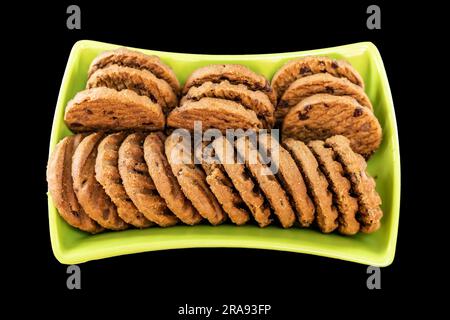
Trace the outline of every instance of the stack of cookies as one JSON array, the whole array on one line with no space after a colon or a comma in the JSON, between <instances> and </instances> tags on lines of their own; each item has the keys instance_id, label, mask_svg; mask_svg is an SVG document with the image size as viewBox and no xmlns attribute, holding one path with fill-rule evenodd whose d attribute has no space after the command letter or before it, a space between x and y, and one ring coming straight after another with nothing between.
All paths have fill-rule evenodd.
<instances>
[{"instance_id":1,"label":"stack of cookies","mask_svg":"<svg viewBox=\"0 0 450 320\"><path fill-rule=\"evenodd\" d=\"M182 90L173 71L156 57L125 49L101 53L92 63L89 69L86 89L75 96L67 105L64 120L75 135L66 137L58 143L48 162L47 179L51 197L62 218L76 228L93 234L105 230L123 230L130 227L145 228L153 226L168 227L177 224L195 225L203 222L218 225L228 220L237 226L253 222L262 227L277 223L284 228L317 226L324 234L338 230L341 234L352 235L360 231L368 233L378 230L382 215L380 198L375 189L375 181L367 174L365 157L369 157L381 142L381 128L372 111L372 105L364 91L363 79L348 63L323 57L310 57L289 62L276 73L270 86L269 81L246 67L232 64L212 65L195 70L187 80ZM193 145L189 132L195 129L196 122L201 122L202 130L213 128L223 132L228 129L254 129L258 139L251 139L246 135L232 141L217 136L210 144ZM282 125L282 142L258 130L278 125ZM167 137L164 132L167 118L167 127L188 129L175 131Z\"/></svg>"},{"instance_id":2,"label":"stack of cookies","mask_svg":"<svg viewBox=\"0 0 450 320\"><path fill-rule=\"evenodd\" d=\"M382 133L380 125L373 112L372 104L364 91L364 82L360 75L347 61L335 60L325 57L306 57L302 59L290 61L277 71L272 80L272 87L277 97L277 110L276 115L278 123L282 124L282 131L284 135L296 138L306 142L317 139L323 139L338 134L346 136L350 140L353 150L363 155L367 158L378 148L381 142Z\"/></svg>"},{"instance_id":3,"label":"stack of cookies","mask_svg":"<svg viewBox=\"0 0 450 320\"><path fill-rule=\"evenodd\" d=\"M154 225L167 227L180 223L195 225L203 220L213 225L221 224L229 218L232 223L239 225L248 223L252 218L259 226L264 227L277 221L284 229L294 226L309 227L316 224L324 234L338 229L341 234L351 235L360 231L369 233L379 229L382 213L380 208L381 200L375 190L375 181L366 173L366 161L351 149L348 139L342 136L334 136L323 141L312 141L307 144L288 137L281 145L269 134L259 136L257 143L244 136L232 142L223 137L215 139L212 143L194 147L190 137L175 132L166 138L161 132L147 133L131 133L119 132L106 135L100 132L87 135L79 134L68 136L59 142L49 161L47 176L50 194L61 216L71 225L87 232L95 233L105 229L122 230L131 226L145 228ZM266 160L267 155L276 166L272 169ZM193 159L201 159L197 164Z\"/></svg>"},{"instance_id":4,"label":"stack of cookies","mask_svg":"<svg viewBox=\"0 0 450 320\"><path fill-rule=\"evenodd\" d=\"M165 128L165 117L172 109L178 105L178 97L180 86L177 78L171 68L166 65L156 56L147 55L136 51L121 48L113 51L106 51L94 59L89 68L86 90L79 92L67 105L64 119L69 128L75 132L83 132L97 130L106 130L113 131L130 129L161 130Z\"/></svg>"},{"instance_id":5,"label":"stack of cookies","mask_svg":"<svg viewBox=\"0 0 450 320\"><path fill-rule=\"evenodd\" d=\"M201 121L203 129L215 128L224 131L228 129L250 129L271 128L274 123L274 105L276 98L268 80L244 66L233 64L223 64L205 66L194 71L187 80L182 91L184 95L179 106L170 113L167 120L168 126L176 128L185 128L193 130L195 121Z\"/></svg>"}]
</instances>

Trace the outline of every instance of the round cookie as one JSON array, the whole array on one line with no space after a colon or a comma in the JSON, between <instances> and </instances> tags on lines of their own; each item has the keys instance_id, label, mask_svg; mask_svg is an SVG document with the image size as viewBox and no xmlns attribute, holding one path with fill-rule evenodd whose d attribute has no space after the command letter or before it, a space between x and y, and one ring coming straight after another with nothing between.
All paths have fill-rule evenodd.
<instances>
[{"instance_id":1,"label":"round cookie","mask_svg":"<svg viewBox=\"0 0 450 320\"><path fill-rule=\"evenodd\" d=\"M191 87L181 101L181 105L187 100L197 101L204 97L219 98L233 101L240 104L247 109L254 111L265 128L269 128L273 126L274 122L274 107L268 97L263 92L249 90L245 85L239 84L232 84L227 80L218 83L208 82L203 83L198 87Z\"/></svg>"},{"instance_id":2,"label":"round cookie","mask_svg":"<svg viewBox=\"0 0 450 320\"><path fill-rule=\"evenodd\" d=\"M363 88L364 88L364 82L360 75L347 61L341 60L336 60L326 57L308 56L303 58L289 61L276 72L272 79L271 85L274 92L278 99L282 96L287 88L297 79L319 73L328 73L333 76L346 78L353 83Z\"/></svg>"},{"instance_id":3,"label":"round cookie","mask_svg":"<svg viewBox=\"0 0 450 320\"><path fill-rule=\"evenodd\" d=\"M237 139L236 144L236 149L238 154L245 163L269 202L275 214L278 218L283 228L289 228L294 224L296 217L292 208L288 197L274 175L266 165L262 163L260 154L257 149L247 137L242 137Z\"/></svg>"},{"instance_id":4,"label":"round cookie","mask_svg":"<svg viewBox=\"0 0 450 320\"><path fill-rule=\"evenodd\" d=\"M178 95L180 88L179 82L173 70L161 61L160 58L154 55L149 55L136 51L123 48L104 52L98 55L91 63L88 73L88 78L97 70L113 65L117 65L142 70L147 70L156 76L156 77L165 81L170 85L176 95Z\"/></svg>"},{"instance_id":5,"label":"round cookie","mask_svg":"<svg viewBox=\"0 0 450 320\"><path fill-rule=\"evenodd\" d=\"M248 221L250 217L245 204L243 200L224 171L224 170L219 161L215 157L214 148L210 145L203 148L202 166L206 174L206 180L211 190L214 194L225 212L234 224L243 225Z\"/></svg>"},{"instance_id":6,"label":"round cookie","mask_svg":"<svg viewBox=\"0 0 450 320\"><path fill-rule=\"evenodd\" d=\"M104 68L99 69L91 75L87 82L86 88L88 89L96 87L106 87L120 91L126 89L132 90L133 91L140 95L149 97L152 102L160 105L166 114L178 104L178 100L177 97L170 86L166 81L159 79L150 72L146 70L142 70L115 65L111 65Z\"/></svg>"},{"instance_id":7,"label":"round cookie","mask_svg":"<svg viewBox=\"0 0 450 320\"><path fill-rule=\"evenodd\" d=\"M315 208L313 203L308 195L306 186L303 178L294 160L286 149L281 146L277 140L270 134L264 134L259 137L259 141L260 149L269 157L272 162L277 164L278 168L276 175L282 187L286 192L290 200L292 207L295 211L299 222L301 226L306 227L310 226L314 220Z\"/></svg>"},{"instance_id":8,"label":"round cookie","mask_svg":"<svg viewBox=\"0 0 450 320\"><path fill-rule=\"evenodd\" d=\"M232 101L222 99L205 97L197 101L186 100L181 106L176 108L168 115L167 122L168 126L178 128L184 128L192 131L196 121L201 121L203 131L210 128L215 128L225 132L226 129L239 129L237 128L247 129L251 128L256 129L264 127L261 122L257 117L254 111L246 109L240 104Z\"/></svg>"},{"instance_id":9,"label":"round cookie","mask_svg":"<svg viewBox=\"0 0 450 320\"><path fill-rule=\"evenodd\" d=\"M87 215L77 200L73 187L73 183L71 171L72 163L72 158L74 151L85 136L78 134L77 135L65 137L56 145L48 161L47 174L48 189L51 196L52 200L60 215L67 223L76 228L94 234L103 231L103 228Z\"/></svg>"},{"instance_id":10,"label":"round cookie","mask_svg":"<svg viewBox=\"0 0 450 320\"><path fill-rule=\"evenodd\" d=\"M372 105L368 97L360 86L354 84L347 79L335 77L327 73L321 73L297 79L289 86L280 99L277 107L276 114L277 120L282 120L290 108L294 106L304 99L315 94L326 93L339 96L350 96L359 102L359 104L368 108L371 110L373 109Z\"/></svg>"},{"instance_id":11,"label":"round cookie","mask_svg":"<svg viewBox=\"0 0 450 320\"><path fill-rule=\"evenodd\" d=\"M128 195L139 211L143 213L146 218L162 227L174 226L178 220L168 209L164 201L157 192L155 185L148 172L148 168L144 159L143 145L145 137L145 133L134 133L127 136L119 148L119 155L118 166L123 185Z\"/></svg>"},{"instance_id":12,"label":"round cookie","mask_svg":"<svg viewBox=\"0 0 450 320\"><path fill-rule=\"evenodd\" d=\"M348 139L343 136L335 136L327 139L325 142L327 146L332 148L337 156L337 159L342 165L346 174L349 178L352 185L352 189L358 198L359 208L359 212L358 213L361 224L361 231L367 233L371 233L379 229L381 225L381 220L383 213L380 207L381 203L381 199L376 190L376 184L374 179L366 172L367 163L361 156L353 152Z\"/></svg>"},{"instance_id":13,"label":"round cookie","mask_svg":"<svg viewBox=\"0 0 450 320\"><path fill-rule=\"evenodd\" d=\"M289 138L283 140L283 144L296 162L302 173L316 207L316 221L321 231L325 233L329 233L335 230L338 226L337 220L338 218L338 214L333 204L332 195L328 189L328 183L326 178L320 170L316 159L309 149L303 142Z\"/></svg>"},{"instance_id":14,"label":"round cookie","mask_svg":"<svg viewBox=\"0 0 450 320\"><path fill-rule=\"evenodd\" d=\"M352 235L357 233L360 229L360 225L356 218L356 215L358 211L358 200L351 195L351 185L349 180L345 176L345 174L341 164L335 160L336 156L333 150L324 146L324 141L312 141L307 144L318 161L321 170L326 177L333 192L334 199L339 213L339 225L338 229L340 233L347 235Z\"/></svg>"},{"instance_id":15,"label":"round cookie","mask_svg":"<svg viewBox=\"0 0 450 320\"><path fill-rule=\"evenodd\" d=\"M215 153L220 161L226 173L231 180L233 184L252 214L255 220L261 228L269 225L273 221L270 217L271 211L267 201L261 192L258 185L253 180L250 173L244 164L235 161L235 155L236 153L233 144L223 137L218 137L213 142L213 146Z\"/></svg>"},{"instance_id":16,"label":"round cookie","mask_svg":"<svg viewBox=\"0 0 450 320\"><path fill-rule=\"evenodd\" d=\"M323 140L334 135L344 135L350 140L352 149L368 158L379 146L382 138L382 132L380 124L374 114L367 108L362 106L353 98L346 96L336 96L325 94L318 94L302 100L299 104L290 109L283 122L282 127L282 132L284 136L298 139L307 142L314 140Z\"/></svg>"},{"instance_id":17,"label":"round cookie","mask_svg":"<svg viewBox=\"0 0 450 320\"><path fill-rule=\"evenodd\" d=\"M276 101L276 97L272 89L268 80L264 77L254 72L245 66L237 64L212 64L195 70L188 78L183 88L183 94L186 94L191 87L200 85L208 81L216 83L227 79L232 84L243 84L249 89L255 91L261 91L265 93L273 104L275 105Z\"/></svg>"},{"instance_id":18,"label":"round cookie","mask_svg":"<svg viewBox=\"0 0 450 320\"><path fill-rule=\"evenodd\" d=\"M184 223L190 225L198 224L202 219L202 218L183 193L179 184L172 172L164 151L164 142L166 138L162 132L150 133L145 139L144 146L144 156L148 169L150 175L160 196L164 199L169 209Z\"/></svg>"},{"instance_id":19,"label":"round cookie","mask_svg":"<svg viewBox=\"0 0 450 320\"><path fill-rule=\"evenodd\" d=\"M73 187L79 202L88 216L103 227L112 230L123 230L129 226L119 217L116 207L104 190L102 186L95 178L95 165L97 154L97 148L104 135L101 133L92 133L81 141L73 154L72 163L72 169Z\"/></svg>"},{"instance_id":20,"label":"round cookie","mask_svg":"<svg viewBox=\"0 0 450 320\"><path fill-rule=\"evenodd\" d=\"M177 179L185 196L191 201L192 205L196 208L200 215L209 221L213 225L217 225L223 222L227 218L214 195L210 190L206 181L206 175L194 162L190 140L190 134L183 135L180 131L176 131L166 138L165 145L165 153L174 175ZM182 133L188 133L185 129Z\"/></svg>"},{"instance_id":21,"label":"round cookie","mask_svg":"<svg viewBox=\"0 0 450 320\"><path fill-rule=\"evenodd\" d=\"M85 90L77 93L75 97L67 104L65 112L64 120L68 126L72 131L79 132L98 130L114 131L118 131L130 129L159 130L163 129L165 125L165 117L161 109L160 105L152 102L148 97L139 95L133 91L127 89L120 91L104 87Z\"/></svg>"},{"instance_id":22,"label":"round cookie","mask_svg":"<svg viewBox=\"0 0 450 320\"><path fill-rule=\"evenodd\" d=\"M103 187L106 193L111 199L116 206L119 217L127 223L139 228L145 228L151 226L152 224L136 207L128 196L122 183L118 167L118 151L121 144L127 135L124 131L106 136L99 144L97 154L95 166L95 176L97 180Z\"/></svg>"}]
</instances>

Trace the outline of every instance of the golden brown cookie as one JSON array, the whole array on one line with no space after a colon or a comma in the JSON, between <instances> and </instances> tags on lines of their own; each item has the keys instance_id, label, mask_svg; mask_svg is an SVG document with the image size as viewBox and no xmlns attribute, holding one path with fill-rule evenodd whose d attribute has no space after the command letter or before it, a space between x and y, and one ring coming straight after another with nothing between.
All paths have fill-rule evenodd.
<instances>
[{"instance_id":1,"label":"golden brown cookie","mask_svg":"<svg viewBox=\"0 0 450 320\"><path fill-rule=\"evenodd\" d=\"M122 48L110 51L106 51L97 56L91 63L88 73L88 77L98 70L112 65L117 65L142 70L147 70L156 76L156 77L165 81L170 85L176 95L178 95L180 88L179 82L173 70L161 61L160 58L154 55L149 55L136 51Z\"/></svg>"},{"instance_id":2,"label":"golden brown cookie","mask_svg":"<svg viewBox=\"0 0 450 320\"><path fill-rule=\"evenodd\" d=\"M270 170L270 168L261 162L261 157L257 149L247 137L242 137L236 140L236 149L239 155L244 161L249 170L259 185L259 186L268 200L275 214L278 218L283 228L291 227L294 223L296 217L292 208L288 197L275 176Z\"/></svg>"},{"instance_id":3,"label":"golden brown cookie","mask_svg":"<svg viewBox=\"0 0 450 320\"><path fill-rule=\"evenodd\" d=\"M219 137L213 141L213 148L225 171L236 189L249 209L258 225L262 227L268 226L273 220L270 218L271 212L269 204L259 188L259 186L253 179L250 172L242 162L240 163L236 161L236 152L233 144L223 137Z\"/></svg>"},{"instance_id":4,"label":"golden brown cookie","mask_svg":"<svg viewBox=\"0 0 450 320\"><path fill-rule=\"evenodd\" d=\"M146 70L142 70L116 65L111 65L107 67L99 69L91 75L87 82L86 88L89 89L97 87L106 87L120 91L126 89L132 90L133 91L140 95L149 97L152 102L160 105L166 114L178 104L178 99L171 87L166 81L159 79L150 72Z\"/></svg>"},{"instance_id":5,"label":"golden brown cookie","mask_svg":"<svg viewBox=\"0 0 450 320\"><path fill-rule=\"evenodd\" d=\"M249 89L255 91L263 91L274 105L276 101L276 98L268 80L264 77L254 72L245 66L237 64L212 64L195 70L188 78L183 88L183 94L186 94L191 87L200 85L206 82L212 82L217 83L227 79L231 84L243 84Z\"/></svg>"},{"instance_id":6,"label":"golden brown cookie","mask_svg":"<svg viewBox=\"0 0 450 320\"><path fill-rule=\"evenodd\" d=\"M119 148L119 155L118 166L123 185L128 195L139 211L143 213L146 218L162 227L168 227L176 224L178 220L168 209L165 202L159 195L153 181L149 175L148 168L144 159L143 145L146 135L143 133L134 133L127 136Z\"/></svg>"},{"instance_id":7,"label":"golden brown cookie","mask_svg":"<svg viewBox=\"0 0 450 320\"><path fill-rule=\"evenodd\" d=\"M329 186L326 178L320 170L316 159L309 149L303 142L289 138L283 140L283 144L296 162L302 173L311 196L316 206L316 220L321 231L327 233L334 231L338 226L337 220L338 214L333 204L332 195L328 189Z\"/></svg>"},{"instance_id":8,"label":"golden brown cookie","mask_svg":"<svg viewBox=\"0 0 450 320\"><path fill-rule=\"evenodd\" d=\"M325 94L317 94L303 100L298 104L290 109L283 122L282 129L284 136L298 139L307 142L314 140L323 140L334 135L343 135L350 139L352 149L368 158L379 147L382 137L382 132L380 124L374 114L367 108L362 106L353 98L346 96L336 96Z\"/></svg>"},{"instance_id":9,"label":"golden brown cookie","mask_svg":"<svg viewBox=\"0 0 450 320\"><path fill-rule=\"evenodd\" d=\"M97 154L97 148L104 135L98 132L90 134L81 141L74 153L72 160L72 167L73 187L80 204L88 216L105 228L113 230L123 230L129 226L119 217L116 207L104 190L102 186L95 178L95 165Z\"/></svg>"},{"instance_id":10,"label":"golden brown cookie","mask_svg":"<svg viewBox=\"0 0 450 320\"><path fill-rule=\"evenodd\" d=\"M240 104L247 109L254 111L265 128L271 128L274 123L274 107L268 97L263 92L249 90L245 85L239 84L231 84L227 79L218 83L206 82L197 87L191 87L183 98L180 103L181 105L187 100L197 101L204 97L217 98L229 100L236 102Z\"/></svg>"},{"instance_id":11,"label":"golden brown cookie","mask_svg":"<svg viewBox=\"0 0 450 320\"><path fill-rule=\"evenodd\" d=\"M336 155L332 149L324 146L324 141L312 141L307 144L318 161L321 171L324 173L333 192L334 201L339 213L339 225L338 229L340 233L347 235L351 235L355 234L359 231L360 225L356 218L356 215L358 211L358 200L351 195L351 185L349 180L345 177L345 173L340 163L336 159Z\"/></svg>"},{"instance_id":12,"label":"golden brown cookie","mask_svg":"<svg viewBox=\"0 0 450 320\"><path fill-rule=\"evenodd\" d=\"M144 156L148 169L150 175L160 196L164 199L169 209L184 223L190 225L198 224L202 219L202 218L183 193L179 184L172 172L164 151L164 143L166 138L163 133L159 132L149 134L145 139L144 146Z\"/></svg>"},{"instance_id":13,"label":"golden brown cookie","mask_svg":"<svg viewBox=\"0 0 450 320\"><path fill-rule=\"evenodd\" d=\"M379 229L381 225L381 220L383 213L380 207L381 203L381 199L376 190L376 184L374 179L367 173L366 169L367 165L365 160L359 155L354 152L350 146L349 140L343 136L335 136L326 140L326 146L331 147L334 151L337 157L337 159L342 165L346 174L349 178L351 182L353 191L358 198L359 206L359 211L358 213L361 224L361 231L367 233L371 233Z\"/></svg>"},{"instance_id":14,"label":"golden brown cookie","mask_svg":"<svg viewBox=\"0 0 450 320\"><path fill-rule=\"evenodd\" d=\"M131 129L160 130L164 128L165 122L165 117L161 109L160 105L152 102L148 97L139 95L133 91L127 89L120 91L102 87L85 90L77 93L75 97L67 103L64 119L69 128L73 131L78 132L97 130L117 131Z\"/></svg>"},{"instance_id":15,"label":"golden brown cookie","mask_svg":"<svg viewBox=\"0 0 450 320\"><path fill-rule=\"evenodd\" d=\"M210 145L203 148L202 166L206 174L206 180L211 190L214 194L225 212L234 224L243 225L248 221L250 217L245 203L226 174L221 164L215 156L214 148Z\"/></svg>"},{"instance_id":16,"label":"golden brown cookie","mask_svg":"<svg viewBox=\"0 0 450 320\"><path fill-rule=\"evenodd\" d=\"M95 166L95 176L97 180L103 187L106 193L111 199L116 206L119 217L127 223L139 228L143 228L151 226L152 224L136 207L127 194L123 186L118 167L118 151L121 144L127 135L125 132L118 132L107 136L101 141L98 147L98 151Z\"/></svg>"},{"instance_id":17,"label":"golden brown cookie","mask_svg":"<svg viewBox=\"0 0 450 320\"><path fill-rule=\"evenodd\" d=\"M315 208L308 194L304 180L294 160L286 149L280 145L278 141L270 134L262 134L259 138L260 151L264 153L271 161L271 162L276 164L277 168L276 176L282 187L286 192L290 200L292 208L294 209L301 226L306 227L310 226L314 220Z\"/></svg>"},{"instance_id":18,"label":"golden brown cookie","mask_svg":"<svg viewBox=\"0 0 450 320\"><path fill-rule=\"evenodd\" d=\"M372 105L367 95L361 87L352 83L348 79L335 77L327 73L320 73L298 79L289 86L280 99L276 112L277 120L282 120L290 108L294 106L304 99L315 94L325 93L340 96L349 96L357 100L359 104L373 110Z\"/></svg>"},{"instance_id":19,"label":"golden brown cookie","mask_svg":"<svg viewBox=\"0 0 450 320\"><path fill-rule=\"evenodd\" d=\"M87 215L79 203L73 188L73 183L71 171L72 163L72 155L84 136L78 133L77 135L65 137L55 147L48 161L47 174L48 189L51 196L52 200L60 215L68 224L81 230L92 233L98 233L104 229Z\"/></svg>"},{"instance_id":20,"label":"golden brown cookie","mask_svg":"<svg viewBox=\"0 0 450 320\"><path fill-rule=\"evenodd\" d=\"M308 56L303 58L289 61L276 72L272 79L271 86L278 99L282 96L287 88L297 79L319 73L328 73L333 76L346 78L353 83L363 88L364 88L364 83L362 78L358 72L346 61L342 60L336 60L326 57Z\"/></svg>"},{"instance_id":21,"label":"golden brown cookie","mask_svg":"<svg viewBox=\"0 0 450 320\"><path fill-rule=\"evenodd\" d=\"M193 101L187 100L181 106L176 108L168 115L167 122L168 126L178 128L184 128L190 130L194 130L194 125L196 121L201 121L202 129L216 128L222 131L229 129L235 129L239 128L246 129L255 129L262 128L262 123L257 117L254 111L246 109L240 104L233 101L215 98L207 98L202 98L198 101Z\"/></svg>"},{"instance_id":22,"label":"golden brown cookie","mask_svg":"<svg viewBox=\"0 0 450 320\"><path fill-rule=\"evenodd\" d=\"M223 222L227 218L214 195L210 190L206 181L206 174L195 164L191 147L190 134L182 135L188 131L181 132L176 131L168 136L165 142L165 153L174 175L177 179L185 196L189 199L200 215L209 221L212 225L217 225Z\"/></svg>"}]
</instances>

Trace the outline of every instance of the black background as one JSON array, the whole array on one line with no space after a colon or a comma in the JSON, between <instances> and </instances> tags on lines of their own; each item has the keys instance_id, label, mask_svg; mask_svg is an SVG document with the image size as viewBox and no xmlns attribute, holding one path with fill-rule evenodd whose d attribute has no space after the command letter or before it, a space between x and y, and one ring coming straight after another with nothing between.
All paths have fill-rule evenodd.
<instances>
[{"instance_id":1,"label":"black background","mask_svg":"<svg viewBox=\"0 0 450 320\"><path fill-rule=\"evenodd\" d=\"M26 201L18 200L20 211L26 213L24 228L29 236L20 243L20 257L8 263L18 274L11 278L19 295L25 292L38 296L45 296L48 303L57 303L73 313L85 314L88 307L99 311L128 312L145 311L149 319L159 313L166 319L176 317L177 307L186 303L199 305L244 304L272 304L272 317L290 314L301 315L308 311L321 315L361 315L360 307L370 316L382 315L386 309L399 304L398 298L406 295L413 299L420 285L429 282L416 258L423 260L428 254L416 232L421 212L431 208L422 202L423 190L413 187L414 182L420 181L422 172L417 169L421 160L416 151L421 136L413 128L423 115L410 105L418 102L411 84L420 69L410 67L415 58L405 53L413 45L421 45L424 41L419 31L422 25L408 7L377 2L381 8L382 30L367 30L366 25L366 8L371 2L352 3L314 1L291 4L276 1L271 3L222 1L175 3L131 2L108 2L93 4L85 1L69 3L41 4L14 9L20 18L8 27L14 31L21 29L23 20L31 24L17 41L23 43L25 56L33 54L33 60L24 59L23 63L31 74L32 91L21 90L21 102L28 105L26 120L29 156L20 170L27 175ZM343 261L307 255L272 251L243 249L192 249L151 252L82 263L82 289L69 291L66 287L66 266L59 264L52 254L48 230L45 171L52 119L60 84L71 47L79 39L89 39L142 48L175 52L224 54L269 53L307 50L370 40L379 48L384 61L393 95L399 130L402 164L402 190L401 215L396 257L392 265L382 269L381 290L368 290L366 286L366 266ZM67 30L66 25L68 4L78 4L81 8L81 30ZM45 304L38 309L46 311Z\"/></svg>"}]
</instances>

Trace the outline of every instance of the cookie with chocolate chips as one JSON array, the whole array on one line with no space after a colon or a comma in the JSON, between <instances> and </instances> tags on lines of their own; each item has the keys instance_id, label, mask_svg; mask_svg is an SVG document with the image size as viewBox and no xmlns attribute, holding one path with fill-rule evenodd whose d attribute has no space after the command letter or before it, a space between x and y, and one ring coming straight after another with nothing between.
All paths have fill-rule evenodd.
<instances>
[{"instance_id":1,"label":"cookie with chocolate chips","mask_svg":"<svg viewBox=\"0 0 450 320\"><path fill-rule=\"evenodd\" d=\"M81 141L73 154L72 163L72 169L73 187L80 204L88 216L100 225L105 228L113 230L123 230L129 226L119 216L116 207L104 190L102 186L95 178L95 165L97 154L97 148L104 135L101 133L92 133Z\"/></svg>"},{"instance_id":2,"label":"cookie with chocolate chips","mask_svg":"<svg viewBox=\"0 0 450 320\"><path fill-rule=\"evenodd\" d=\"M281 97L277 109L276 114L277 120L282 120L290 108L294 106L304 99L316 94L325 93L340 96L349 96L357 100L359 104L372 110L372 105L368 97L360 86L356 85L345 78L339 78L326 73L320 73L300 78L294 81L287 89Z\"/></svg>"},{"instance_id":3,"label":"cookie with chocolate chips","mask_svg":"<svg viewBox=\"0 0 450 320\"><path fill-rule=\"evenodd\" d=\"M376 190L376 184L374 179L366 172L367 163L361 156L353 151L351 147L350 142L345 136L333 136L325 141L325 146L332 148L336 155L338 160L342 165L346 175L349 178L352 185L352 189L358 199L359 207L358 216L361 223L361 231L367 233L371 233L379 229L381 225L381 220L383 213L380 207L381 203L381 199Z\"/></svg>"},{"instance_id":4,"label":"cookie with chocolate chips","mask_svg":"<svg viewBox=\"0 0 450 320\"><path fill-rule=\"evenodd\" d=\"M199 86L206 82L218 83L227 79L232 84L240 84L244 85L249 89L253 91L261 91L266 94L272 103L272 104L276 104L276 98L268 80L264 77L254 72L245 66L237 64L213 64L195 70L188 78L183 88L183 94L187 94L189 89L194 86Z\"/></svg>"},{"instance_id":5,"label":"cookie with chocolate chips","mask_svg":"<svg viewBox=\"0 0 450 320\"><path fill-rule=\"evenodd\" d=\"M364 88L364 83L362 78L358 72L347 61L341 60L336 60L326 57L307 56L303 58L289 61L276 72L272 79L271 85L274 92L278 99L282 97L287 88L297 79L320 73L327 73L335 77L345 78L356 85Z\"/></svg>"},{"instance_id":6,"label":"cookie with chocolate chips","mask_svg":"<svg viewBox=\"0 0 450 320\"><path fill-rule=\"evenodd\" d=\"M162 227L174 226L179 220L168 210L165 202L160 196L157 191L153 181L149 175L148 168L144 159L143 143L146 136L144 133L132 133L125 138L119 149L119 153L118 166L121 179L126 192L139 211L143 213L146 218Z\"/></svg>"},{"instance_id":7,"label":"cookie with chocolate chips","mask_svg":"<svg viewBox=\"0 0 450 320\"><path fill-rule=\"evenodd\" d=\"M173 173L181 187L182 191L199 213L203 217L209 221L213 225L217 225L225 221L226 217L220 205L214 195L209 188L206 180L206 176L202 169L195 164L193 154L191 147L190 134L183 135L178 132L174 132L165 140L165 153Z\"/></svg>"},{"instance_id":8,"label":"cookie with chocolate chips","mask_svg":"<svg viewBox=\"0 0 450 320\"><path fill-rule=\"evenodd\" d=\"M73 186L73 181L71 172L72 162L72 157L76 149L84 136L78 133L77 135L65 137L56 145L48 161L47 170L47 175L48 189L53 203L61 217L70 225L83 231L95 234L104 230L97 222L88 216L78 201Z\"/></svg>"},{"instance_id":9,"label":"cookie with chocolate chips","mask_svg":"<svg viewBox=\"0 0 450 320\"><path fill-rule=\"evenodd\" d=\"M184 223L190 225L198 224L203 219L192 205L190 201L186 198L176 178L173 174L165 154L164 145L166 137L160 132L155 133L151 133L145 138L144 147L144 156L148 169L150 175L160 196L164 199L169 209Z\"/></svg>"},{"instance_id":10,"label":"cookie with chocolate chips","mask_svg":"<svg viewBox=\"0 0 450 320\"><path fill-rule=\"evenodd\" d=\"M168 126L176 128L184 128L192 131L196 122L201 121L202 129L216 128L224 132L228 129L258 129L264 127L253 110L247 109L240 104L233 101L222 99L205 97L197 101L187 100L179 107L175 108L169 115L167 119Z\"/></svg>"},{"instance_id":11,"label":"cookie with chocolate chips","mask_svg":"<svg viewBox=\"0 0 450 320\"><path fill-rule=\"evenodd\" d=\"M141 70L145 70L153 74L159 79L163 80L168 83L176 95L178 95L180 88L180 84L175 74L171 68L162 62L160 58L154 55L148 55L141 52L124 48L120 48L118 49L104 52L98 55L91 63L88 73L88 78L90 78L97 70L105 68L112 65L116 65Z\"/></svg>"},{"instance_id":12,"label":"cookie with chocolate chips","mask_svg":"<svg viewBox=\"0 0 450 320\"><path fill-rule=\"evenodd\" d=\"M354 99L348 96L337 96L325 94L317 94L303 100L298 104L290 109L283 121L282 128L282 132L284 136L293 138L308 142L312 140L323 140L334 135L344 135L350 140L351 146L354 151L361 154L365 157L369 157L379 147L382 137L382 132L381 127L377 119L371 110L362 106Z\"/></svg>"},{"instance_id":13,"label":"cookie with chocolate chips","mask_svg":"<svg viewBox=\"0 0 450 320\"><path fill-rule=\"evenodd\" d=\"M67 104L65 112L64 121L71 130L77 132L81 132L97 130L116 131L131 129L154 130L160 130L164 128L165 124L165 117L160 105L152 102L149 97L139 95L133 91L127 89L120 91L104 87L85 90L77 93L75 97Z\"/></svg>"},{"instance_id":14,"label":"cookie with chocolate chips","mask_svg":"<svg viewBox=\"0 0 450 320\"><path fill-rule=\"evenodd\" d=\"M339 225L338 229L340 233L347 235L351 235L355 234L359 231L360 225L356 218L356 215L358 211L358 202L356 198L352 196L350 181L345 177L345 173L340 163L336 159L336 155L332 149L325 146L323 141L312 141L308 143L308 145L319 163L320 169L325 175L332 190L335 203L339 213Z\"/></svg>"},{"instance_id":15,"label":"cookie with chocolate chips","mask_svg":"<svg viewBox=\"0 0 450 320\"><path fill-rule=\"evenodd\" d=\"M328 189L329 185L327 180L319 168L319 164L310 150L302 141L301 141L288 138L283 141L283 144L296 162L302 173L311 196L316 206L316 221L321 231L325 233L329 233L335 230L338 226L338 213L333 203L332 195Z\"/></svg>"},{"instance_id":16,"label":"cookie with chocolate chips","mask_svg":"<svg viewBox=\"0 0 450 320\"><path fill-rule=\"evenodd\" d=\"M262 91L252 91L242 84L232 84L227 80L216 83L208 81L203 83L197 87L191 87L181 101L181 105L188 100L197 101L205 97L225 99L239 103L246 109L254 111L257 117L262 123L264 128L269 128L273 126L274 122L274 107L268 97Z\"/></svg>"},{"instance_id":17,"label":"cookie with chocolate chips","mask_svg":"<svg viewBox=\"0 0 450 320\"><path fill-rule=\"evenodd\" d=\"M178 100L173 90L167 82L158 78L149 71L115 65L111 65L97 70L88 79L86 87L88 89L98 87L106 87L120 91L126 89L131 90L142 96L146 96L154 103L159 104L166 114L178 104Z\"/></svg>"},{"instance_id":18,"label":"cookie with chocolate chips","mask_svg":"<svg viewBox=\"0 0 450 320\"><path fill-rule=\"evenodd\" d=\"M259 185L253 179L250 172L242 162L236 162L236 152L233 144L224 137L218 137L213 142L213 148L226 173L232 182L234 186L249 209L258 225L262 227L268 226L272 221L270 217L271 213L270 206L259 188Z\"/></svg>"},{"instance_id":19,"label":"cookie with chocolate chips","mask_svg":"<svg viewBox=\"0 0 450 320\"><path fill-rule=\"evenodd\" d=\"M214 148L210 145L205 145L203 149L202 166L206 174L206 180L211 190L214 194L225 212L234 224L243 225L248 221L250 217L245 203L226 174L221 164L215 156Z\"/></svg>"},{"instance_id":20,"label":"cookie with chocolate chips","mask_svg":"<svg viewBox=\"0 0 450 320\"><path fill-rule=\"evenodd\" d=\"M106 136L99 144L98 149L95 166L95 175L97 180L103 187L106 193L111 199L116 206L119 217L127 223L139 228L145 228L151 226L153 223L148 220L135 206L123 187L118 167L118 151L121 144L127 135L124 131Z\"/></svg>"}]
</instances>

